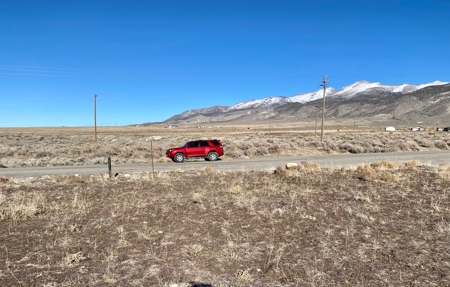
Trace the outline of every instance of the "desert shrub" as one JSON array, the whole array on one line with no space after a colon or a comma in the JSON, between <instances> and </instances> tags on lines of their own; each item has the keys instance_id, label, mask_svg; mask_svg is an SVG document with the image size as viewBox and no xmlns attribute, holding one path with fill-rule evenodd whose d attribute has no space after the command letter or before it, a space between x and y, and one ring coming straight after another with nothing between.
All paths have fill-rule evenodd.
<instances>
[{"instance_id":1,"label":"desert shrub","mask_svg":"<svg viewBox=\"0 0 450 287\"><path fill-rule=\"evenodd\" d=\"M420 149L420 148L416 141L412 140L409 140L409 139L405 141L405 143L407 146L409 150L414 151L419 151Z\"/></svg>"},{"instance_id":2,"label":"desert shrub","mask_svg":"<svg viewBox=\"0 0 450 287\"><path fill-rule=\"evenodd\" d=\"M421 165L420 161L414 160L412 161L404 162L404 167L408 167L407 168L419 166Z\"/></svg>"},{"instance_id":3,"label":"desert shrub","mask_svg":"<svg viewBox=\"0 0 450 287\"><path fill-rule=\"evenodd\" d=\"M36 158L41 158L49 156L49 154L47 152L43 151L38 151L40 152L36 152L35 155Z\"/></svg>"},{"instance_id":4,"label":"desert shrub","mask_svg":"<svg viewBox=\"0 0 450 287\"><path fill-rule=\"evenodd\" d=\"M103 157L99 158L100 157L96 157L92 159L91 158L90 164L107 164L107 158ZM117 159L113 161L115 162L113 163L119 163L121 162Z\"/></svg>"},{"instance_id":5,"label":"desert shrub","mask_svg":"<svg viewBox=\"0 0 450 287\"><path fill-rule=\"evenodd\" d=\"M375 169L375 168L379 168L381 166L381 162L372 162L374 163L370 163L370 166Z\"/></svg>"},{"instance_id":6,"label":"desert shrub","mask_svg":"<svg viewBox=\"0 0 450 287\"><path fill-rule=\"evenodd\" d=\"M133 151L129 148L123 148L118 156L124 158L131 158L133 155Z\"/></svg>"},{"instance_id":7,"label":"desert shrub","mask_svg":"<svg viewBox=\"0 0 450 287\"><path fill-rule=\"evenodd\" d=\"M394 169L396 167L394 163L390 162L391 161L383 160L385 161L378 162L374 162L370 164L371 167L375 169L380 168L390 169Z\"/></svg>"},{"instance_id":8,"label":"desert shrub","mask_svg":"<svg viewBox=\"0 0 450 287\"><path fill-rule=\"evenodd\" d=\"M395 168L395 164L389 161L385 160L384 159L381 163L381 166L386 168L391 169Z\"/></svg>"},{"instance_id":9,"label":"desert shrub","mask_svg":"<svg viewBox=\"0 0 450 287\"><path fill-rule=\"evenodd\" d=\"M67 177L64 181L65 184L74 184L83 183L84 181L82 177L74 175L71 175Z\"/></svg>"},{"instance_id":10,"label":"desert shrub","mask_svg":"<svg viewBox=\"0 0 450 287\"><path fill-rule=\"evenodd\" d=\"M29 145L23 145L17 152L17 154L21 156L25 156L29 155L29 154L32 150L31 146Z\"/></svg>"},{"instance_id":11,"label":"desert shrub","mask_svg":"<svg viewBox=\"0 0 450 287\"><path fill-rule=\"evenodd\" d=\"M205 166L204 172L207 173L212 173L213 172L213 168L211 166L207 166L206 168Z\"/></svg>"},{"instance_id":12,"label":"desert shrub","mask_svg":"<svg viewBox=\"0 0 450 287\"><path fill-rule=\"evenodd\" d=\"M351 143L346 143L341 146L340 147L341 150L347 151L351 153L362 153L364 152L364 148L360 146L349 144Z\"/></svg>"},{"instance_id":13,"label":"desert shrub","mask_svg":"<svg viewBox=\"0 0 450 287\"><path fill-rule=\"evenodd\" d=\"M105 150L101 149L96 149L93 154L94 157L107 157L109 156Z\"/></svg>"},{"instance_id":14,"label":"desert shrub","mask_svg":"<svg viewBox=\"0 0 450 287\"><path fill-rule=\"evenodd\" d=\"M291 171L286 169L281 168L283 167L278 166L274 171L274 174L280 176L289 176L291 173Z\"/></svg>"},{"instance_id":15,"label":"desert shrub","mask_svg":"<svg viewBox=\"0 0 450 287\"><path fill-rule=\"evenodd\" d=\"M365 138L368 143L373 147L382 147L385 145L383 144L382 143L379 138L375 138L373 139L369 138Z\"/></svg>"},{"instance_id":16,"label":"desert shrub","mask_svg":"<svg viewBox=\"0 0 450 287\"><path fill-rule=\"evenodd\" d=\"M310 142L310 146L317 148L322 147L323 147L323 143L317 140L315 141Z\"/></svg>"},{"instance_id":17,"label":"desert shrub","mask_svg":"<svg viewBox=\"0 0 450 287\"><path fill-rule=\"evenodd\" d=\"M448 146L446 142L442 140L438 140L434 142L434 146L437 148L446 150L447 148L448 150Z\"/></svg>"},{"instance_id":18,"label":"desert shrub","mask_svg":"<svg viewBox=\"0 0 450 287\"><path fill-rule=\"evenodd\" d=\"M404 142L400 141L399 142L395 142L390 146L386 148L387 153L388 152L405 151L409 151L410 149L409 145Z\"/></svg>"},{"instance_id":19,"label":"desert shrub","mask_svg":"<svg viewBox=\"0 0 450 287\"><path fill-rule=\"evenodd\" d=\"M82 153L80 148L79 147L75 147L73 148L67 149L65 153L66 153L72 156L80 156Z\"/></svg>"},{"instance_id":20,"label":"desert shrub","mask_svg":"<svg viewBox=\"0 0 450 287\"><path fill-rule=\"evenodd\" d=\"M243 156L244 156L244 152L242 150L238 149L227 149L225 153L227 157L235 158L239 158Z\"/></svg>"},{"instance_id":21,"label":"desert shrub","mask_svg":"<svg viewBox=\"0 0 450 287\"><path fill-rule=\"evenodd\" d=\"M268 155L269 153L269 148L265 147L261 147L263 146L256 148L253 150L252 151L252 155L257 156L261 156Z\"/></svg>"},{"instance_id":22,"label":"desert shrub","mask_svg":"<svg viewBox=\"0 0 450 287\"><path fill-rule=\"evenodd\" d=\"M302 169L304 170L312 173L320 171L320 165L317 163L302 161L301 164Z\"/></svg>"},{"instance_id":23,"label":"desert shrub","mask_svg":"<svg viewBox=\"0 0 450 287\"><path fill-rule=\"evenodd\" d=\"M305 147L307 146L307 142L306 144L305 140L301 139L298 139L293 142L291 143L297 147Z\"/></svg>"},{"instance_id":24,"label":"desert shrub","mask_svg":"<svg viewBox=\"0 0 450 287\"><path fill-rule=\"evenodd\" d=\"M269 148L268 151L271 154L278 154L282 151L281 150L280 146L276 145L274 146Z\"/></svg>"},{"instance_id":25,"label":"desert shrub","mask_svg":"<svg viewBox=\"0 0 450 287\"><path fill-rule=\"evenodd\" d=\"M10 149L5 148L1 148L0 151L0 157L7 157L12 156L14 155L14 151L11 147Z\"/></svg>"},{"instance_id":26,"label":"desert shrub","mask_svg":"<svg viewBox=\"0 0 450 287\"><path fill-rule=\"evenodd\" d=\"M380 153L385 152L385 149L383 147L379 147L378 146L374 147L367 147L365 150L365 152L372 153Z\"/></svg>"},{"instance_id":27,"label":"desert shrub","mask_svg":"<svg viewBox=\"0 0 450 287\"><path fill-rule=\"evenodd\" d=\"M378 178L382 179L380 180L389 181L396 181L397 178L390 172L385 170L383 171L382 171L378 174Z\"/></svg>"},{"instance_id":28,"label":"desert shrub","mask_svg":"<svg viewBox=\"0 0 450 287\"><path fill-rule=\"evenodd\" d=\"M433 142L427 139L423 138L416 138L415 140L420 147L429 147L433 146Z\"/></svg>"},{"instance_id":29,"label":"desert shrub","mask_svg":"<svg viewBox=\"0 0 450 287\"><path fill-rule=\"evenodd\" d=\"M327 146L327 148L332 150L334 151L338 151L339 149L339 147L338 143L334 142L326 142Z\"/></svg>"},{"instance_id":30,"label":"desert shrub","mask_svg":"<svg viewBox=\"0 0 450 287\"><path fill-rule=\"evenodd\" d=\"M137 151L145 151L150 150L150 147L148 147L142 144L139 144L136 148Z\"/></svg>"},{"instance_id":31,"label":"desert shrub","mask_svg":"<svg viewBox=\"0 0 450 287\"><path fill-rule=\"evenodd\" d=\"M362 179L366 181L372 181L376 179L377 178L377 174L375 170L369 165L365 165L364 167L360 166L357 168L357 172L360 173Z\"/></svg>"},{"instance_id":32,"label":"desert shrub","mask_svg":"<svg viewBox=\"0 0 450 287\"><path fill-rule=\"evenodd\" d=\"M82 148L81 151L83 153L88 153L88 154L92 153L95 149L94 147L90 146L86 146Z\"/></svg>"},{"instance_id":33,"label":"desert shrub","mask_svg":"<svg viewBox=\"0 0 450 287\"><path fill-rule=\"evenodd\" d=\"M441 179L446 180L450 180L450 165L441 165L438 170L438 174Z\"/></svg>"}]
</instances>

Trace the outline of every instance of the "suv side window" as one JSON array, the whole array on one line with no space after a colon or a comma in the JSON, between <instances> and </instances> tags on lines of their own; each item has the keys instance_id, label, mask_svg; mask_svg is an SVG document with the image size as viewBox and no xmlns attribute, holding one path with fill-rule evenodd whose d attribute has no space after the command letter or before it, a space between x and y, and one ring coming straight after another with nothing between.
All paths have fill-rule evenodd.
<instances>
[{"instance_id":1,"label":"suv side window","mask_svg":"<svg viewBox=\"0 0 450 287\"><path fill-rule=\"evenodd\" d=\"M198 142L189 142L187 146L189 148L199 147L198 146Z\"/></svg>"},{"instance_id":2,"label":"suv side window","mask_svg":"<svg viewBox=\"0 0 450 287\"><path fill-rule=\"evenodd\" d=\"M210 141L214 144L212 145L218 146L221 144L216 140L215 140Z\"/></svg>"},{"instance_id":3,"label":"suv side window","mask_svg":"<svg viewBox=\"0 0 450 287\"><path fill-rule=\"evenodd\" d=\"M200 141L199 143L199 147L205 147L209 146L208 142L204 141Z\"/></svg>"}]
</instances>

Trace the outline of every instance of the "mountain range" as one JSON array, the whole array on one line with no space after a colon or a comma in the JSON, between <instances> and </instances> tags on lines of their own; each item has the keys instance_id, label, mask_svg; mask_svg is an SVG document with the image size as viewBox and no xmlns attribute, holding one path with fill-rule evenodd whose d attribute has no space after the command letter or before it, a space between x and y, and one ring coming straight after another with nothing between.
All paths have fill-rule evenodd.
<instances>
[{"instance_id":1,"label":"mountain range","mask_svg":"<svg viewBox=\"0 0 450 287\"><path fill-rule=\"evenodd\" d=\"M396 85L387 85L375 82L360 81L336 90L331 87L326 89L326 105L325 112L326 116L338 119L381 117L390 121L394 120L406 122L429 121L446 123L450 124L450 83L437 81L425 84L415 85L406 84ZM323 88L318 91L298 94L290 97L277 96L254 100L245 101L229 106L217 106L185 111L166 120L165 123L172 124L184 123L189 124L195 124L217 122L259 122L263 121L286 122L315 119L318 108L322 107Z\"/></svg>"}]
</instances>

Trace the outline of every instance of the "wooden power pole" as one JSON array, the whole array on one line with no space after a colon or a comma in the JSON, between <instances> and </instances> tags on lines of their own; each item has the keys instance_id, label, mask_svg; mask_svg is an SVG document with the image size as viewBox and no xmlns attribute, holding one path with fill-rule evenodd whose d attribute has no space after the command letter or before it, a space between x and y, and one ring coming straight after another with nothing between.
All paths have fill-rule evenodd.
<instances>
[{"instance_id":1,"label":"wooden power pole","mask_svg":"<svg viewBox=\"0 0 450 287\"><path fill-rule=\"evenodd\" d=\"M324 76L323 79L322 84L321 82L320 86L323 87L323 95L322 112L322 119L321 136L321 142L323 142L324 130L324 120L325 106L325 102L326 88L328 85L329 84L327 80L327 76Z\"/></svg>"}]
</instances>

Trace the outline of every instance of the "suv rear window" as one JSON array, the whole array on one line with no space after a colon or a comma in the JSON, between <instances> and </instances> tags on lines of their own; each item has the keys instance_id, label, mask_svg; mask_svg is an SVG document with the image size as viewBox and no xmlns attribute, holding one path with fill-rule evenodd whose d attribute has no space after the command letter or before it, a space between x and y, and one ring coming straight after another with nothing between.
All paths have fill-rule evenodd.
<instances>
[{"instance_id":1,"label":"suv rear window","mask_svg":"<svg viewBox=\"0 0 450 287\"><path fill-rule=\"evenodd\" d=\"M222 144L217 140L212 140L211 142L214 144L212 145L219 146Z\"/></svg>"}]
</instances>

